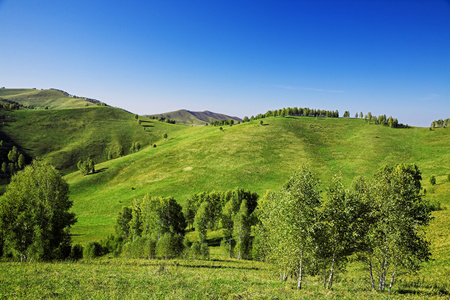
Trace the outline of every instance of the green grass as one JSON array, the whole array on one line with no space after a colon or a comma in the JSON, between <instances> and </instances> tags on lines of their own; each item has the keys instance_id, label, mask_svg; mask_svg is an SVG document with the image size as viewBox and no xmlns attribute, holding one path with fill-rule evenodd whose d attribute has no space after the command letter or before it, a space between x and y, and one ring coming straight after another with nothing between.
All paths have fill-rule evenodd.
<instances>
[{"instance_id":1,"label":"green grass","mask_svg":"<svg viewBox=\"0 0 450 300\"><path fill-rule=\"evenodd\" d=\"M21 89L0 89L0 98L1 98L17 102L25 106L32 106L36 109L43 109L47 107L49 109L57 109L78 108L86 106L91 106L95 105L83 99L79 98L74 98L64 95L62 92L54 90Z\"/></svg>"},{"instance_id":2,"label":"green grass","mask_svg":"<svg viewBox=\"0 0 450 300\"><path fill-rule=\"evenodd\" d=\"M161 131L169 126L165 124L158 124L158 130L146 131L154 126L157 121L146 121L140 127L131 114L116 108L94 106L94 107L54 110L23 110L11 112L2 112L14 121L2 127L2 131L7 135L31 157L39 157L47 159L57 168L61 170L75 170L77 162L85 159L89 156L93 158L96 163L106 160L108 151L112 151L117 158L119 146L123 148L125 153L129 153L132 143L139 142L143 147L163 137Z\"/></svg>"},{"instance_id":3,"label":"green grass","mask_svg":"<svg viewBox=\"0 0 450 300\"><path fill-rule=\"evenodd\" d=\"M137 259L105 258L93 260L85 260L75 263L66 262L60 263L1 263L2 269L0 276L0 298L40 298L113 299L121 298L132 299L136 298L165 299L329 299L405 299L448 299L446 295L431 287L413 288L409 289L399 284L390 294L371 291L365 278L355 278L337 277L332 291L323 290L319 277L305 277L302 291L297 291L295 279L290 279L286 282L280 282L276 273L270 264L250 261L241 261L225 259L218 257L209 261L193 260L141 260Z\"/></svg>"},{"instance_id":4,"label":"green grass","mask_svg":"<svg viewBox=\"0 0 450 300\"><path fill-rule=\"evenodd\" d=\"M450 166L445 163L450 157L447 147L450 142L450 131L444 129L431 132L425 128L395 129L367 124L362 120L349 119L281 118L265 119L266 126L260 126L257 121L229 127L222 131L212 126L196 127L179 126L156 122L151 129L155 136L162 136L162 132L171 130L167 141L159 140L156 148L147 147L137 153L96 165L102 172L84 177L78 172L65 176L71 187L71 197L75 203L73 210L77 214L79 221L74 228L76 240L83 241L100 237L113 232L113 224L118 211L123 205L130 205L134 198L142 198L146 193L157 196L174 196L180 203L184 203L189 195L203 191L226 190L238 187L254 191L262 195L268 190L276 190L288 179L289 175L303 164L308 164L318 173L325 186L333 174L340 173L348 186L355 176L371 176L381 165L399 162L416 163L423 173L423 185L428 188L428 177L436 175L439 183L450 171ZM430 201L441 202L445 209L449 203L439 197L432 198L429 192ZM450 189L449 185L442 184L442 191L434 187L438 196Z\"/></svg>"}]
</instances>

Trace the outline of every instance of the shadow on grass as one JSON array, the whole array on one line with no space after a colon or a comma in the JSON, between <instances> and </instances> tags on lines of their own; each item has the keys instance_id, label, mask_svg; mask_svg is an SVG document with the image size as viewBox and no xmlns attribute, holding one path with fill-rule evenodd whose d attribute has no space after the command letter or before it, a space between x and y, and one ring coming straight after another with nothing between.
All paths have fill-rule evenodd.
<instances>
[{"instance_id":1,"label":"shadow on grass","mask_svg":"<svg viewBox=\"0 0 450 300\"><path fill-rule=\"evenodd\" d=\"M420 291L412 289L403 288L398 290L397 291L398 294L407 295L422 295L437 296L435 295L442 296L448 296L450 295L450 291L444 288L433 289L432 287L430 291L424 291L422 290Z\"/></svg>"},{"instance_id":2,"label":"shadow on grass","mask_svg":"<svg viewBox=\"0 0 450 300\"><path fill-rule=\"evenodd\" d=\"M101 173L107 170L109 168L103 168L99 169L95 170L96 171L88 175L90 175L100 173Z\"/></svg>"},{"instance_id":3,"label":"shadow on grass","mask_svg":"<svg viewBox=\"0 0 450 300\"><path fill-rule=\"evenodd\" d=\"M216 259L204 260L199 260L199 262L206 264L188 264L180 263L177 261L170 263L172 261L161 258L154 258L146 262L141 262L137 265L136 262L129 261L131 262L122 262L121 265L127 265L134 266L138 265L142 267L147 267L151 266L155 267L159 267L163 265L167 267L181 267L199 269L226 269L247 270L260 270L260 268L254 267L243 267L220 265L207 265L207 263L212 262L228 262L230 261ZM108 261L102 261L98 264L103 265L107 265L111 263Z\"/></svg>"}]
</instances>

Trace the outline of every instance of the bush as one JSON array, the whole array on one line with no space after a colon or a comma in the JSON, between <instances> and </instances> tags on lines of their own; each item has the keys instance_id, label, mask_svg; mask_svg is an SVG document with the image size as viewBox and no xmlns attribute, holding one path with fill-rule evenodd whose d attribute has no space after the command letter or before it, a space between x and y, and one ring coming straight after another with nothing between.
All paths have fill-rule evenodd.
<instances>
[{"instance_id":1,"label":"bush","mask_svg":"<svg viewBox=\"0 0 450 300\"><path fill-rule=\"evenodd\" d=\"M69 257L70 260L78 260L83 258L83 247L79 244L75 244L71 249L71 251Z\"/></svg>"},{"instance_id":2,"label":"bush","mask_svg":"<svg viewBox=\"0 0 450 300\"><path fill-rule=\"evenodd\" d=\"M431 185L435 185L436 183L436 179L434 175L432 175L430 179L430 181Z\"/></svg>"},{"instance_id":3,"label":"bush","mask_svg":"<svg viewBox=\"0 0 450 300\"><path fill-rule=\"evenodd\" d=\"M103 255L103 250L101 245L97 242L92 242L92 241L87 243L83 251L83 257L85 258L89 258L89 259L101 256Z\"/></svg>"},{"instance_id":4,"label":"bush","mask_svg":"<svg viewBox=\"0 0 450 300\"><path fill-rule=\"evenodd\" d=\"M195 242L191 245L190 252L191 256L194 258L200 258L201 256L201 246L199 242Z\"/></svg>"},{"instance_id":5,"label":"bush","mask_svg":"<svg viewBox=\"0 0 450 300\"><path fill-rule=\"evenodd\" d=\"M168 234L170 233L165 233L159 240L156 244L156 254L160 257L162 257L166 259L180 256L183 251L183 236L178 234L174 235Z\"/></svg>"},{"instance_id":6,"label":"bush","mask_svg":"<svg viewBox=\"0 0 450 300\"><path fill-rule=\"evenodd\" d=\"M105 240L101 240L100 243L102 247L102 252L105 254L109 253L113 253L113 255L117 257L122 251L123 238L122 237L111 235L110 233Z\"/></svg>"},{"instance_id":7,"label":"bush","mask_svg":"<svg viewBox=\"0 0 450 300\"><path fill-rule=\"evenodd\" d=\"M206 260L209 260L210 256L210 251L208 245L205 243L202 244L200 249L202 258Z\"/></svg>"}]
</instances>

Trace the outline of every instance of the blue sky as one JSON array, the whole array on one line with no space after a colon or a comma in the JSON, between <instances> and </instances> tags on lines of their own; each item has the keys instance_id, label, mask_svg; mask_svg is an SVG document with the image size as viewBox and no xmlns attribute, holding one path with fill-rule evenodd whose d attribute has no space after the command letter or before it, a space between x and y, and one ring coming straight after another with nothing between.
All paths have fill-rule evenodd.
<instances>
[{"instance_id":1,"label":"blue sky","mask_svg":"<svg viewBox=\"0 0 450 300\"><path fill-rule=\"evenodd\" d=\"M402 123L418 126L428 126L433 120L450 117L450 0L368 1L236 1L232 0L184 1L84 1L0 0L0 87L61 88L72 94L94 98L139 114L161 113L184 108L191 110L209 110L241 117L255 115L273 109L295 106L344 111L349 110L352 116L357 112L392 115Z\"/></svg>"}]
</instances>

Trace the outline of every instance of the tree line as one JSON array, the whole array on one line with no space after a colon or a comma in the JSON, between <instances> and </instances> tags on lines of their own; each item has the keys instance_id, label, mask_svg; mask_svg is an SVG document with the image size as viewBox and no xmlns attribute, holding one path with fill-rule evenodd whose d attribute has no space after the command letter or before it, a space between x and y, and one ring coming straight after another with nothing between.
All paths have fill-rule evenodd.
<instances>
[{"instance_id":1,"label":"tree line","mask_svg":"<svg viewBox=\"0 0 450 300\"><path fill-rule=\"evenodd\" d=\"M327 117L338 118L339 114L338 110L332 111L328 110L314 109L307 108L287 107L289 108L284 108L276 110L269 110L264 114L259 114L255 116L250 116L252 117L244 116L243 123L264 118L270 117L274 117L281 116L279 117L292 116L298 116L321 117Z\"/></svg>"},{"instance_id":2,"label":"tree line","mask_svg":"<svg viewBox=\"0 0 450 300\"><path fill-rule=\"evenodd\" d=\"M445 128L449 126L450 122L450 118L448 118L444 120L442 119L436 120L431 123L430 128L431 129L442 127Z\"/></svg>"}]
</instances>

